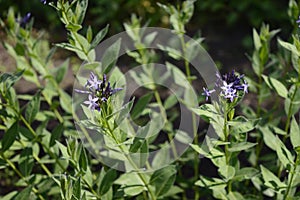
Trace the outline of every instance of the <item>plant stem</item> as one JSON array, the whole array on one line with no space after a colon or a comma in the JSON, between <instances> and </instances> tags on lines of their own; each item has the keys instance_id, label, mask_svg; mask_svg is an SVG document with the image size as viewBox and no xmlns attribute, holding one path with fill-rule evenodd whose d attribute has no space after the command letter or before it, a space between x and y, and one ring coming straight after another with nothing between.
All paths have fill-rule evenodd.
<instances>
[{"instance_id":1,"label":"plant stem","mask_svg":"<svg viewBox=\"0 0 300 200\"><path fill-rule=\"evenodd\" d=\"M288 186L283 199L286 200L288 199L290 190L291 190L292 185L294 178L295 172L296 174L296 169L300 163L300 159L299 154L298 152L297 155L296 160L294 164L293 169L290 173L291 173L291 178L289 180Z\"/></svg>"},{"instance_id":2,"label":"plant stem","mask_svg":"<svg viewBox=\"0 0 300 200\"><path fill-rule=\"evenodd\" d=\"M179 35L182 49L183 56L185 69L187 78L189 83L192 84L191 74L190 69L189 61L186 58L186 44L184 40L183 34L181 34ZM194 144L197 145L199 144L199 140L197 131L196 116L192 111L192 123L194 140ZM194 177L195 181L198 180L199 176L199 156L197 152L195 152L194 155ZM200 194L196 187L195 188L195 198L193 199L197 200L200 198Z\"/></svg>"},{"instance_id":3,"label":"plant stem","mask_svg":"<svg viewBox=\"0 0 300 200\"><path fill-rule=\"evenodd\" d=\"M2 153L1 152L1 156L6 163L12 168L19 177L25 181L28 186L32 184L22 175L22 174L10 160L6 158L6 156ZM39 195L38 189L36 189L33 185L32 187L32 191L37 195L39 199L44 200L44 198L40 193Z\"/></svg>"},{"instance_id":4,"label":"plant stem","mask_svg":"<svg viewBox=\"0 0 300 200\"><path fill-rule=\"evenodd\" d=\"M119 148L125 156L126 158L134 169L137 171L137 174L147 189L151 198L151 200L156 200L156 197L152 190L149 186L143 174L138 172L140 170L136 165L135 163L131 158L126 152L123 147L115 136L112 129L111 128L109 122L106 120L105 119L106 126L109 132L109 134L116 143Z\"/></svg>"},{"instance_id":5,"label":"plant stem","mask_svg":"<svg viewBox=\"0 0 300 200\"><path fill-rule=\"evenodd\" d=\"M225 139L226 144L225 145L225 156L226 166L230 166L230 158L231 156L229 151L229 147L228 143L230 143L229 136L229 130L228 121L232 120L234 113L232 114L230 113L231 111L234 112L234 110L230 110L232 109L228 108L228 105L225 101L224 118L224 120L223 131ZM227 185L228 193L232 191L232 180L229 180L227 183ZM232 117L229 117L230 116Z\"/></svg>"},{"instance_id":6,"label":"plant stem","mask_svg":"<svg viewBox=\"0 0 300 200\"><path fill-rule=\"evenodd\" d=\"M290 123L292 115L292 108L294 100L295 97L297 92L298 88L299 87L295 86L296 87L291 99L291 101L289 105L288 115L287 118L285 128L286 135L283 138L283 142L284 144L286 140L289 135L288 133L290 125ZM281 162L280 165L277 176L280 177L281 173L283 169L283 165Z\"/></svg>"},{"instance_id":7,"label":"plant stem","mask_svg":"<svg viewBox=\"0 0 300 200\"><path fill-rule=\"evenodd\" d=\"M50 157L54 158L56 163L57 163L62 170L63 172L67 171L67 170L60 161L57 155L51 151L49 147L43 143L41 141L40 143L48 154L50 155ZM27 127L34 137L36 137L37 136L35 132L30 125L22 115L20 117L21 121L22 120L26 127ZM88 183L84 178L83 176L82 179L84 182L95 196L98 198L99 196L95 190L94 192L94 190Z\"/></svg>"},{"instance_id":8,"label":"plant stem","mask_svg":"<svg viewBox=\"0 0 300 200\"><path fill-rule=\"evenodd\" d=\"M256 113L257 118L259 115L260 117L261 109L261 97L260 99L261 93L262 78L259 74L258 79L258 88L257 86L258 93L257 91L258 95L258 103ZM256 138L256 143L258 144L255 149L256 158L255 163L255 167L257 167L258 163L258 159L260 154L263 142L262 141L262 134L260 134L260 138L258 135ZM261 68L263 67L260 67L260 73L261 74L262 73L262 69Z\"/></svg>"}]
</instances>

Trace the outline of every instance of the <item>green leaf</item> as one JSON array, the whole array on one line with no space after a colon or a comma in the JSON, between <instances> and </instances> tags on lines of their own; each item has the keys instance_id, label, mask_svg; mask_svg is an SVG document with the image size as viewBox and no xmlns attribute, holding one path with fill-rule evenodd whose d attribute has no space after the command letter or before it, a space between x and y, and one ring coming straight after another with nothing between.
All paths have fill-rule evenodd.
<instances>
[{"instance_id":1,"label":"green leaf","mask_svg":"<svg viewBox=\"0 0 300 200\"><path fill-rule=\"evenodd\" d=\"M196 181L195 184L196 185L198 186L207 188L212 189L224 189L226 186L226 182L224 180L216 178L211 178L200 176L200 180Z\"/></svg>"},{"instance_id":2,"label":"green leaf","mask_svg":"<svg viewBox=\"0 0 300 200\"><path fill-rule=\"evenodd\" d=\"M89 25L87 30L86 37L88 42L91 43L93 35L93 32L91 26Z\"/></svg>"},{"instance_id":3,"label":"green leaf","mask_svg":"<svg viewBox=\"0 0 300 200\"><path fill-rule=\"evenodd\" d=\"M66 28L67 29L71 32L75 33L81 29L82 29L82 26L79 24L78 24L71 22L67 22L69 23L65 26Z\"/></svg>"},{"instance_id":4,"label":"green leaf","mask_svg":"<svg viewBox=\"0 0 300 200\"><path fill-rule=\"evenodd\" d=\"M294 149L295 149L295 148L300 146L300 131L299 126L294 116L293 116L291 120L290 131L290 139Z\"/></svg>"},{"instance_id":5,"label":"green leaf","mask_svg":"<svg viewBox=\"0 0 300 200\"><path fill-rule=\"evenodd\" d=\"M59 140L62 134L64 129L64 125L61 123L53 129L50 140L49 145L50 147L54 145L56 140Z\"/></svg>"},{"instance_id":6,"label":"green leaf","mask_svg":"<svg viewBox=\"0 0 300 200\"><path fill-rule=\"evenodd\" d=\"M11 6L8 11L7 18L7 24L8 28L11 28L9 29L14 30L15 27L17 23L15 17L14 8Z\"/></svg>"},{"instance_id":7,"label":"green leaf","mask_svg":"<svg viewBox=\"0 0 300 200\"><path fill-rule=\"evenodd\" d=\"M54 73L55 77L54 75L56 81L58 84L62 82L62 79L63 81L67 73L69 65L69 59L68 59L63 63L59 66L60 67L55 68Z\"/></svg>"},{"instance_id":8,"label":"green leaf","mask_svg":"<svg viewBox=\"0 0 300 200\"><path fill-rule=\"evenodd\" d=\"M235 144L234 144L228 148L228 151L233 152L237 152L249 149L256 145L257 145L257 143L243 142Z\"/></svg>"},{"instance_id":9,"label":"green leaf","mask_svg":"<svg viewBox=\"0 0 300 200\"><path fill-rule=\"evenodd\" d=\"M187 0L189 1L184 1L182 4L182 8L181 13L182 11L181 15L183 16L182 19L181 18L183 24L184 24L188 23L193 15L194 11L194 2L196 2L196 0Z\"/></svg>"},{"instance_id":10,"label":"green leaf","mask_svg":"<svg viewBox=\"0 0 300 200\"><path fill-rule=\"evenodd\" d=\"M277 142L275 141L277 141L276 137L268 127L259 127L260 132L262 133L264 142L266 145L267 146L271 149L275 151L276 151Z\"/></svg>"},{"instance_id":11,"label":"green leaf","mask_svg":"<svg viewBox=\"0 0 300 200\"><path fill-rule=\"evenodd\" d=\"M199 116L204 117L211 119L215 119L213 118L217 115L219 115L214 106L215 105L209 104L204 104L202 105L198 108L193 108L191 109L195 114Z\"/></svg>"},{"instance_id":12,"label":"green leaf","mask_svg":"<svg viewBox=\"0 0 300 200\"><path fill-rule=\"evenodd\" d=\"M71 113L72 113L72 100L69 94L64 91L65 90L59 89L60 100L60 104L61 106L66 112Z\"/></svg>"},{"instance_id":13,"label":"green leaf","mask_svg":"<svg viewBox=\"0 0 300 200\"><path fill-rule=\"evenodd\" d=\"M174 139L177 141L181 142L179 143L187 144L191 144L193 142L193 138L187 133L181 130L176 130Z\"/></svg>"},{"instance_id":14,"label":"green leaf","mask_svg":"<svg viewBox=\"0 0 300 200\"><path fill-rule=\"evenodd\" d=\"M242 133L246 133L254 129L260 120L261 119L251 119L249 120L245 119L245 120L242 118L237 118L243 120L231 121L227 123L231 126L232 126L231 131L235 133L241 134Z\"/></svg>"},{"instance_id":15,"label":"green leaf","mask_svg":"<svg viewBox=\"0 0 300 200\"><path fill-rule=\"evenodd\" d=\"M123 106L122 105L121 109L115 112L110 116L106 117L109 118L114 115L118 113L119 113L115 121L116 121L116 124L120 124L125 118L129 116L129 113L132 108L134 100L134 99L132 100Z\"/></svg>"},{"instance_id":16,"label":"green leaf","mask_svg":"<svg viewBox=\"0 0 300 200\"><path fill-rule=\"evenodd\" d=\"M152 164L153 168L160 168L161 166L165 166L170 163L170 153L168 148L162 148L158 150L155 155L152 161Z\"/></svg>"},{"instance_id":17,"label":"green leaf","mask_svg":"<svg viewBox=\"0 0 300 200\"><path fill-rule=\"evenodd\" d=\"M260 127L259 129L263 135L263 138L266 145L271 149L275 151L276 151L278 157L281 162L285 167L289 167L289 165L293 165L294 161L293 157L291 153L286 147L282 141L276 136L272 133L268 127Z\"/></svg>"},{"instance_id":18,"label":"green leaf","mask_svg":"<svg viewBox=\"0 0 300 200\"><path fill-rule=\"evenodd\" d=\"M278 39L278 42L281 46L290 51L294 54L298 56L299 58L300 54L295 45L291 44L287 42L281 41L283 40Z\"/></svg>"},{"instance_id":19,"label":"green leaf","mask_svg":"<svg viewBox=\"0 0 300 200\"><path fill-rule=\"evenodd\" d=\"M41 91L39 91L32 99L27 105L27 108L25 112L25 117L27 121L31 124L34 120L36 116L40 109L40 101Z\"/></svg>"},{"instance_id":20,"label":"green leaf","mask_svg":"<svg viewBox=\"0 0 300 200\"><path fill-rule=\"evenodd\" d=\"M75 184L74 182L73 189L73 197L74 197L79 200L80 198L81 200L81 189L82 191L81 182L81 177L78 177L77 180L74 180Z\"/></svg>"},{"instance_id":21,"label":"green leaf","mask_svg":"<svg viewBox=\"0 0 300 200\"><path fill-rule=\"evenodd\" d=\"M270 171L262 165L260 165L262 175L264 180L264 184L268 187L278 192L281 190L285 189L287 186L286 184L281 182L280 179L276 176Z\"/></svg>"},{"instance_id":22,"label":"green leaf","mask_svg":"<svg viewBox=\"0 0 300 200\"><path fill-rule=\"evenodd\" d=\"M16 139L18 135L19 129L19 125L17 120L16 122L14 122L10 128L6 131L1 141L2 143L2 152L4 152L9 149Z\"/></svg>"},{"instance_id":23,"label":"green leaf","mask_svg":"<svg viewBox=\"0 0 300 200\"><path fill-rule=\"evenodd\" d=\"M157 35L157 32L151 32L153 33L149 33L149 34L145 36L143 43L147 46L150 46L152 42L153 42Z\"/></svg>"},{"instance_id":24,"label":"green leaf","mask_svg":"<svg viewBox=\"0 0 300 200\"><path fill-rule=\"evenodd\" d=\"M170 189L164 196L165 197L172 197L179 193L185 192L184 191L184 190L177 186L175 186L173 185Z\"/></svg>"},{"instance_id":25,"label":"green leaf","mask_svg":"<svg viewBox=\"0 0 300 200\"><path fill-rule=\"evenodd\" d=\"M261 66L259 55L258 50L253 53L251 61L252 61L252 68L255 73L257 76L261 76L262 70L264 69L261 69L260 64Z\"/></svg>"},{"instance_id":26,"label":"green leaf","mask_svg":"<svg viewBox=\"0 0 300 200\"><path fill-rule=\"evenodd\" d=\"M106 35L108 31L109 26L108 24L105 28L99 31L91 43L90 48L90 50L95 48L105 36Z\"/></svg>"},{"instance_id":27,"label":"green leaf","mask_svg":"<svg viewBox=\"0 0 300 200\"><path fill-rule=\"evenodd\" d=\"M57 144L59 149L60 149L61 152L63 157L65 158L69 158L70 157L68 153L67 147L65 146L61 143L57 141L56 140L56 144Z\"/></svg>"},{"instance_id":28,"label":"green leaf","mask_svg":"<svg viewBox=\"0 0 300 200\"><path fill-rule=\"evenodd\" d=\"M134 144L130 146L130 152L132 152L130 155L131 158L135 164L138 168L142 168L144 167L147 160L148 160L149 152L149 148L147 140L143 139L135 138L133 143Z\"/></svg>"},{"instance_id":29,"label":"green leaf","mask_svg":"<svg viewBox=\"0 0 300 200\"><path fill-rule=\"evenodd\" d=\"M131 117L133 120L138 118L147 106L151 100L153 96L153 94L151 93L149 93L145 95L140 98L133 108L131 113Z\"/></svg>"},{"instance_id":30,"label":"green leaf","mask_svg":"<svg viewBox=\"0 0 300 200\"><path fill-rule=\"evenodd\" d=\"M80 0L78 1L77 2L76 9L75 14L76 12L77 22L78 24L82 24L85 16L88 5L88 0Z\"/></svg>"},{"instance_id":31,"label":"green leaf","mask_svg":"<svg viewBox=\"0 0 300 200\"><path fill-rule=\"evenodd\" d=\"M260 40L260 36L259 35L255 29L253 29L253 38L255 50L259 50L260 49L262 45Z\"/></svg>"},{"instance_id":32,"label":"green leaf","mask_svg":"<svg viewBox=\"0 0 300 200\"><path fill-rule=\"evenodd\" d=\"M104 53L102 58L101 60L104 72L103 70L104 75L105 74L108 74L115 65L118 59L119 55L120 48L121 44L121 39L118 39L116 42L109 47L107 49Z\"/></svg>"},{"instance_id":33,"label":"green leaf","mask_svg":"<svg viewBox=\"0 0 300 200\"><path fill-rule=\"evenodd\" d=\"M176 60L180 60L182 57L182 53L178 50L171 47L159 45L160 44L156 45L159 46L157 47L163 51L166 51L170 57L174 58Z\"/></svg>"},{"instance_id":34,"label":"green leaf","mask_svg":"<svg viewBox=\"0 0 300 200\"><path fill-rule=\"evenodd\" d=\"M129 196L136 196L142 192L146 190L147 189L143 186L128 186L130 187L125 187L124 189L124 193Z\"/></svg>"},{"instance_id":35,"label":"green leaf","mask_svg":"<svg viewBox=\"0 0 300 200\"><path fill-rule=\"evenodd\" d=\"M170 95L167 99L166 99L164 103L164 107L166 110L172 107L178 102L177 98L175 94Z\"/></svg>"},{"instance_id":36,"label":"green leaf","mask_svg":"<svg viewBox=\"0 0 300 200\"><path fill-rule=\"evenodd\" d=\"M117 177L117 174L115 170L111 168L106 172L106 173L103 178L101 182L101 184L99 190L101 196L107 193L113 184Z\"/></svg>"},{"instance_id":37,"label":"green leaf","mask_svg":"<svg viewBox=\"0 0 300 200\"><path fill-rule=\"evenodd\" d=\"M19 130L21 134L29 140L30 140L30 141L34 139L35 137L31 131L26 128L22 126L18 128L20 129Z\"/></svg>"},{"instance_id":38,"label":"green leaf","mask_svg":"<svg viewBox=\"0 0 300 200\"><path fill-rule=\"evenodd\" d=\"M50 61L55 53L57 49L57 47L55 46L53 47L52 47L47 56L45 60L45 65L47 65Z\"/></svg>"},{"instance_id":39,"label":"green leaf","mask_svg":"<svg viewBox=\"0 0 300 200\"><path fill-rule=\"evenodd\" d=\"M161 197L165 195L164 194L168 192L171 187L174 183L176 176L176 167L173 165L171 165L155 171L152 175L150 179L150 184L154 186L155 188L155 193L157 197Z\"/></svg>"},{"instance_id":40,"label":"green leaf","mask_svg":"<svg viewBox=\"0 0 300 200\"><path fill-rule=\"evenodd\" d=\"M284 98L287 98L288 94L288 91L284 85L279 81L273 78L263 75L262 76L264 80L270 88L275 90L278 95Z\"/></svg>"},{"instance_id":41,"label":"green leaf","mask_svg":"<svg viewBox=\"0 0 300 200\"><path fill-rule=\"evenodd\" d=\"M24 149L20 155L20 158L18 162L19 167L20 171L23 175L25 177L29 176L31 174L33 166L34 166L34 160L32 156L32 148L27 147L27 148Z\"/></svg>"},{"instance_id":42,"label":"green leaf","mask_svg":"<svg viewBox=\"0 0 300 200\"><path fill-rule=\"evenodd\" d=\"M137 172L130 172L128 173L122 174L114 183L119 185L134 186L145 186L145 184L140 178ZM150 178L149 177L147 174L142 174L140 175L144 176L146 183L147 184Z\"/></svg>"},{"instance_id":43,"label":"green leaf","mask_svg":"<svg viewBox=\"0 0 300 200\"><path fill-rule=\"evenodd\" d=\"M31 199L30 196L32 190L32 186L30 186L24 189L19 193L18 194L14 199L17 200L26 200Z\"/></svg>"},{"instance_id":44,"label":"green leaf","mask_svg":"<svg viewBox=\"0 0 300 200\"><path fill-rule=\"evenodd\" d=\"M16 196L18 193L18 191L14 191L12 192L11 192L5 195L6 196L1 196L1 200L12 200L14 196Z\"/></svg>"},{"instance_id":45,"label":"green leaf","mask_svg":"<svg viewBox=\"0 0 300 200\"><path fill-rule=\"evenodd\" d=\"M238 192L234 192L230 191L227 196L230 200L244 200L244 197Z\"/></svg>"},{"instance_id":46,"label":"green leaf","mask_svg":"<svg viewBox=\"0 0 300 200\"><path fill-rule=\"evenodd\" d=\"M81 170L85 173L87 171L88 165L88 159L85 149L82 147L79 159L79 165Z\"/></svg>"},{"instance_id":47,"label":"green leaf","mask_svg":"<svg viewBox=\"0 0 300 200\"><path fill-rule=\"evenodd\" d=\"M240 181L243 181L245 179L250 179L260 174L260 171L255 168L251 167L244 167L246 168L242 168L237 171L235 175L234 179L236 179Z\"/></svg>"},{"instance_id":48,"label":"green leaf","mask_svg":"<svg viewBox=\"0 0 300 200\"><path fill-rule=\"evenodd\" d=\"M220 167L218 170L221 176L227 181L231 180L234 177L235 173L235 168L231 166L222 166L224 167Z\"/></svg>"},{"instance_id":49,"label":"green leaf","mask_svg":"<svg viewBox=\"0 0 300 200\"><path fill-rule=\"evenodd\" d=\"M42 91L42 93L44 97L47 102L52 102L52 99L53 97L58 95L57 90L57 85L54 79L53 80L52 78L47 80L45 88Z\"/></svg>"},{"instance_id":50,"label":"green leaf","mask_svg":"<svg viewBox=\"0 0 300 200\"><path fill-rule=\"evenodd\" d=\"M25 71L26 70L22 70L22 71L17 72L13 74L6 73L0 74L0 83L2 83L2 82L6 84L6 88L7 90L15 84L21 77Z\"/></svg>"}]
</instances>

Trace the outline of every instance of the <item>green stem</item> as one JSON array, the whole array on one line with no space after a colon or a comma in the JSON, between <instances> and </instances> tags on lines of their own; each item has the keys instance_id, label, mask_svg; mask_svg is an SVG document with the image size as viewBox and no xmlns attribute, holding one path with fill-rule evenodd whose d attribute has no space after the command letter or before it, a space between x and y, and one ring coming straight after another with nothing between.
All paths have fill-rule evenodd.
<instances>
[{"instance_id":1,"label":"green stem","mask_svg":"<svg viewBox=\"0 0 300 200\"><path fill-rule=\"evenodd\" d=\"M290 124L290 122L292 115L292 108L294 100L295 97L297 92L298 88L299 87L295 86L296 87L291 99L291 101L289 105L289 107L287 119L285 128L285 132L288 133L289 128ZM288 134L287 133L284 137L284 142L287 138Z\"/></svg>"},{"instance_id":2,"label":"green stem","mask_svg":"<svg viewBox=\"0 0 300 200\"><path fill-rule=\"evenodd\" d=\"M51 157L52 157L62 170L63 172L67 171L67 170L60 161L57 155L51 151L49 147L46 147L48 146L41 142L40 143L43 147L47 153ZM21 120L29 130L35 138L37 136L35 132L30 125L22 115L20 117ZM98 197L99 197L99 196L95 190L94 192L94 190L82 176L82 179L84 182L95 196Z\"/></svg>"},{"instance_id":3,"label":"green stem","mask_svg":"<svg viewBox=\"0 0 300 200\"><path fill-rule=\"evenodd\" d=\"M225 157L226 165L229 166L230 164L230 157L231 157L230 153L228 149L229 149L229 145L226 143L229 143L230 142L229 137L229 133L228 120L233 120L231 118L235 115L230 113L231 111L234 112L234 110L230 110L232 109L228 108L228 104L225 102L224 119L223 131L225 139L226 145L225 143ZM227 185L228 193L232 191L232 182L230 179L227 183ZM231 117L228 116L228 113L231 116ZM229 117L229 119L227 118Z\"/></svg>"},{"instance_id":4,"label":"green stem","mask_svg":"<svg viewBox=\"0 0 300 200\"><path fill-rule=\"evenodd\" d=\"M159 94L157 89L154 90L154 95L157 102L159 104L160 110L165 122L167 121L167 117L163 106L162 101ZM176 159L178 156L176 148L173 142L172 143L173 138L172 133L168 132L167 135L168 135L168 139L169 139L172 151L173 154Z\"/></svg>"},{"instance_id":5,"label":"green stem","mask_svg":"<svg viewBox=\"0 0 300 200\"><path fill-rule=\"evenodd\" d=\"M113 139L116 143L117 145L125 156L126 158L134 169L137 171L137 175L138 175L140 179L146 187L149 194L151 198L151 200L156 200L156 197L152 190L149 186L144 175L138 172L140 170L136 165L135 163L131 158L126 152L123 147L115 136L112 129L111 128L109 123L106 119L105 122L107 129L109 132L109 134Z\"/></svg>"},{"instance_id":6,"label":"green stem","mask_svg":"<svg viewBox=\"0 0 300 200\"><path fill-rule=\"evenodd\" d=\"M261 92L262 78L261 76L262 75L258 76L258 86L257 88L258 92L257 90L258 96L258 104L256 108L257 108L256 113L257 118L259 115L260 117L261 109L261 102L262 104L261 100L260 95L261 97ZM258 144L255 149L256 158L255 163L255 168L258 164L259 156L260 154L263 142L262 141L262 137L261 135L256 137L256 143L258 143ZM260 73L262 73L261 71Z\"/></svg>"},{"instance_id":7,"label":"green stem","mask_svg":"<svg viewBox=\"0 0 300 200\"><path fill-rule=\"evenodd\" d=\"M10 160L6 158L6 156L2 153L1 152L1 156L4 161L8 164L19 177L25 181L28 186L32 184L22 175L22 174ZM38 189L36 189L33 185L32 190L36 195L37 195L39 199L44 200L44 198L40 193L39 195Z\"/></svg>"},{"instance_id":8,"label":"green stem","mask_svg":"<svg viewBox=\"0 0 300 200\"><path fill-rule=\"evenodd\" d=\"M186 44L184 40L183 34L181 34L179 35L180 39L183 53L184 64L187 78L189 83L192 84L191 74L190 69L189 61L186 58ZM192 123L194 140L194 144L197 145L199 144L199 139L197 131L196 117L195 113L192 112ZM196 181L199 177L199 156L197 152L195 152L194 155L194 178ZM200 194L197 188L195 186L195 195L194 199L197 200L200 198Z\"/></svg>"},{"instance_id":9,"label":"green stem","mask_svg":"<svg viewBox=\"0 0 300 200\"><path fill-rule=\"evenodd\" d=\"M297 153L297 155L296 160L294 164L293 169L290 173L291 173L291 178L289 180L288 186L283 199L285 200L289 199L288 196L289 198L289 193L292 187L293 179L294 181L294 176L296 172L296 169L300 163L300 158L299 156L300 154Z\"/></svg>"},{"instance_id":10,"label":"green stem","mask_svg":"<svg viewBox=\"0 0 300 200\"><path fill-rule=\"evenodd\" d=\"M286 140L289 135L288 133L290 125L290 123L292 115L292 108L294 100L295 97L297 92L298 88L299 87L295 86L296 87L291 99L291 101L289 105L288 115L287 118L285 128L286 135L283 138L283 142L284 144ZM279 178L283 169L283 165L281 162L280 165L277 175L278 175Z\"/></svg>"}]
</instances>

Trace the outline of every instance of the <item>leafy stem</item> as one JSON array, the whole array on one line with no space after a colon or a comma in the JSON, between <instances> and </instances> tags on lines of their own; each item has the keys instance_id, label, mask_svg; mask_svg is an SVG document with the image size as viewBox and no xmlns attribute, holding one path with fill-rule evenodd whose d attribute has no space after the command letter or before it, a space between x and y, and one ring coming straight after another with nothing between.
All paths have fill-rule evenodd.
<instances>
[{"instance_id":1,"label":"leafy stem","mask_svg":"<svg viewBox=\"0 0 300 200\"><path fill-rule=\"evenodd\" d=\"M288 186L283 199L286 200L288 199L290 190L291 190L292 186L292 185L294 178L295 173L297 173L296 170L298 166L299 164L300 166L300 156L299 156L300 154L297 152L296 160L293 167L292 171L290 172L291 176L288 183Z\"/></svg>"},{"instance_id":2,"label":"leafy stem","mask_svg":"<svg viewBox=\"0 0 300 200\"><path fill-rule=\"evenodd\" d=\"M118 139L116 137L114 133L112 128L111 128L110 124L106 118L105 117L104 123L105 121L105 125L109 133L109 137L110 135L114 141L117 145L130 164L137 172L137 174L140 179L143 183L147 189L151 198L151 200L156 200L156 197L154 193L147 183L146 179L143 174L138 172L140 170L136 165L135 163L128 154L120 143Z\"/></svg>"},{"instance_id":3,"label":"leafy stem","mask_svg":"<svg viewBox=\"0 0 300 200\"><path fill-rule=\"evenodd\" d=\"M55 159L56 162L59 166L64 172L67 170L64 166L60 161L57 155L51 151L49 147L43 143L41 141L40 143L46 151L51 157ZM27 127L34 137L36 137L37 136L35 132L25 118L21 115L20 118L25 125ZM87 185L88 187L95 196L98 196L97 192L92 188L93 187L89 185L87 181L83 178L83 180Z\"/></svg>"},{"instance_id":4,"label":"leafy stem","mask_svg":"<svg viewBox=\"0 0 300 200\"><path fill-rule=\"evenodd\" d=\"M225 156L226 166L230 166L230 161L231 155L229 151L230 137L229 138L230 132L228 122L232 120L234 116L234 108L230 106L231 105L226 102L224 102L225 109L224 110L224 122L223 127L224 139L226 143L225 146ZM228 193L232 191L232 182L230 179L227 183Z\"/></svg>"},{"instance_id":5,"label":"leafy stem","mask_svg":"<svg viewBox=\"0 0 300 200\"><path fill-rule=\"evenodd\" d=\"M186 71L186 75L189 83L192 84L191 74L190 70L190 66L188 61L186 58L186 44L184 40L183 34L179 34L180 39L181 43L182 50L184 62L185 69ZM194 144L197 145L199 144L198 132L197 131L196 117L195 113L192 112L192 124L193 130ZM199 156L197 152L195 152L194 155L194 179L197 180L199 176ZM199 199L200 195L199 191L196 188L195 193L195 200L198 199Z\"/></svg>"},{"instance_id":6,"label":"leafy stem","mask_svg":"<svg viewBox=\"0 0 300 200\"><path fill-rule=\"evenodd\" d=\"M5 153L1 153L0 155L5 162L15 171L17 175L25 181L27 185L31 185L31 184L22 174L17 168L14 164L13 162L12 162L7 158L6 157L4 154ZM44 198L40 193L39 195L38 189L36 189L33 185L32 187L32 191L37 195L39 199L44 200Z\"/></svg>"}]
</instances>

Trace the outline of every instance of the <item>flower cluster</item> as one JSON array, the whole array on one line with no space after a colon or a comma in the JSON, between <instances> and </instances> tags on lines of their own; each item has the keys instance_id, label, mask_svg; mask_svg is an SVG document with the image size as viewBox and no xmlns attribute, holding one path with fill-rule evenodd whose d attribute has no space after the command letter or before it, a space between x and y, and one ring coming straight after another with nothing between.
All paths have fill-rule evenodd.
<instances>
[{"instance_id":1,"label":"flower cluster","mask_svg":"<svg viewBox=\"0 0 300 200\"><path fill-rule=\"evenodd\" d=\"M236 75L234 70L230 73L228 73L221 76L221 75L217 73L216 76L217 76L217 80L215 84L216 89L221 91L220 92L220 96L233 102L238 96L239 91L240 91L244 93L248 93L248 86L247 82L243 79L244 75L239 75L241 76ZM211 90L209 90L205 88L203 88L204 92L202 94L206 96L206 100L207 102L209 95L210 97L212 93L216 91L215 89Z\"/></svg>"},{"instance_id":2,"label":"flower cluster","mask_svg":"<svg viewBox=\"0 0 300 200\"><path fill-rule=\"evenodd\" d=\"M107 78L105 74L103 76L103 80L98 79L98 76L91 72L90 77L85 85L86 90L81 90L75 89L76 92L81 93L89 94L88 99L87 101L84 101L84 104L88 105L88 108L92 110L96 110L100 111L101 110L101 106L102 104L107 102L110 96L123 89L121 88L112 89L109 81L107 81Z\"/></svg>"}]
</instances>

